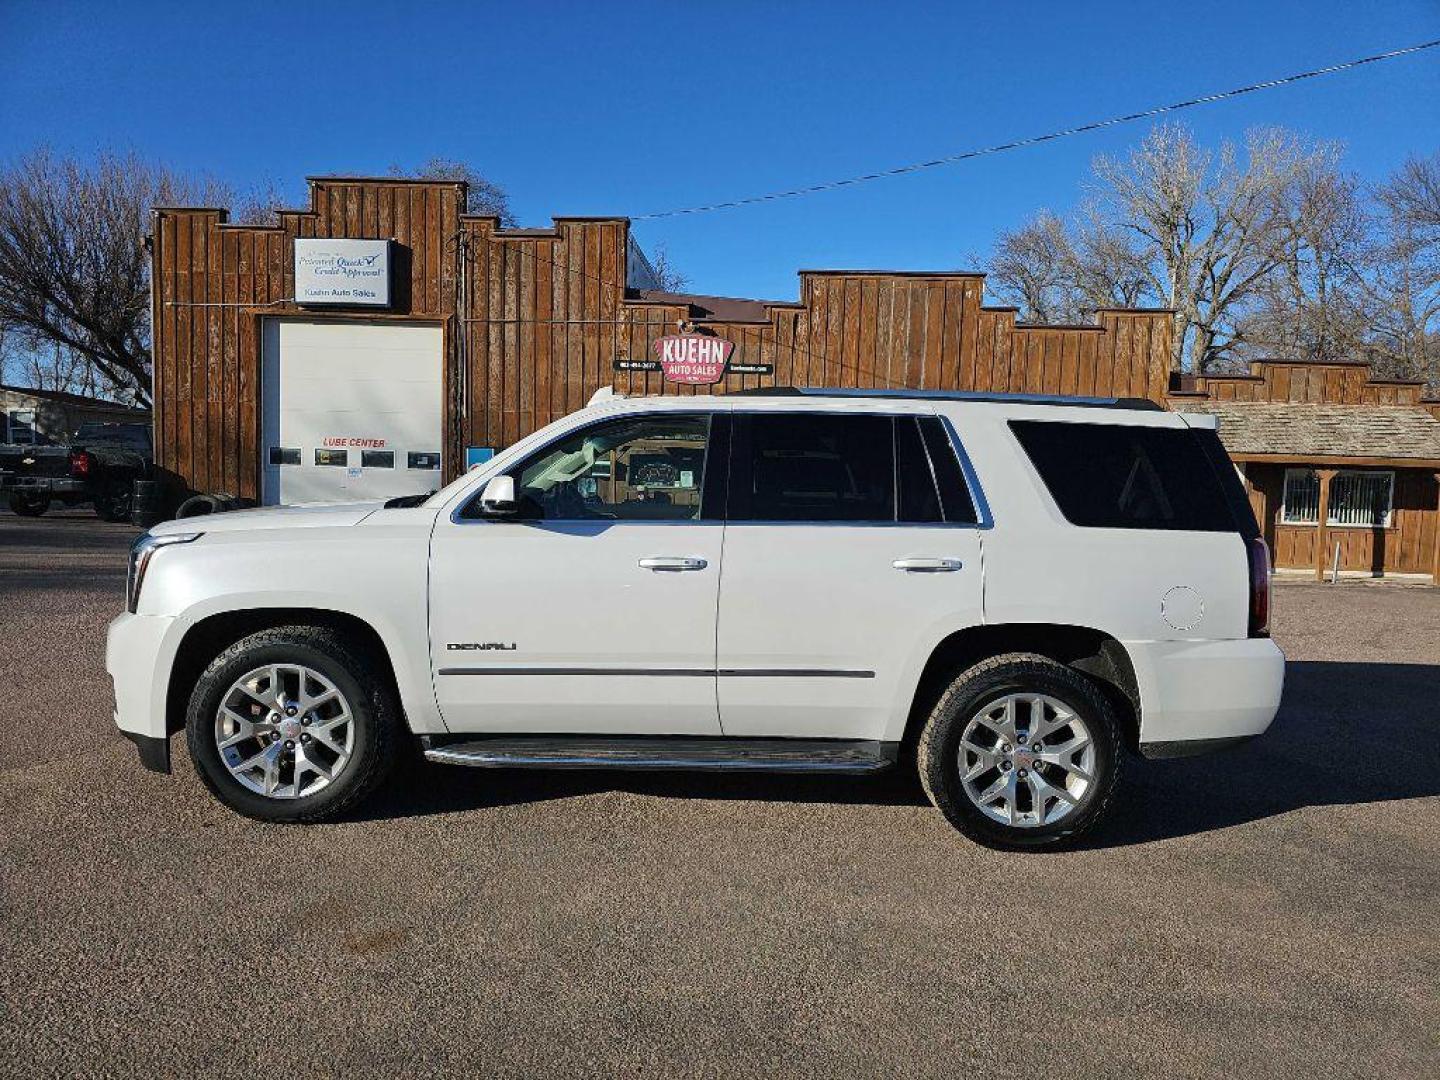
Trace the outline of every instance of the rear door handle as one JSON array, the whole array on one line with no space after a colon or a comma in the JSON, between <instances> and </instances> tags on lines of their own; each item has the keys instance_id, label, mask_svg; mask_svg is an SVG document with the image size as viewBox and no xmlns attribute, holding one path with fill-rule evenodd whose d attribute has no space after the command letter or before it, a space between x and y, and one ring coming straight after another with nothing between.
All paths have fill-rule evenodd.
<instances>
[{"instance_id":1,"label":"rear door handle","mask_svg":"<svg viewBox=\"0 0 1440 1080\"><path fill-rule=\"evenodd\" d=\"M937 558L918 557L893 560L892 567L907 572L926 573L954 572L963 569L962 560L950 558Z\"/></svg>"},{"instance_id":2,"label":"rear door handle","mask_svg":"<svg viewBox=\"0 0 1440 1080\"><path fill-rule=\"evenodd\" d=\"M657 557L643 557L639 561L639 567L656 571L680 572L704 570L708 565L707 559L691 557Z\"/></svg>"}]
</instances>

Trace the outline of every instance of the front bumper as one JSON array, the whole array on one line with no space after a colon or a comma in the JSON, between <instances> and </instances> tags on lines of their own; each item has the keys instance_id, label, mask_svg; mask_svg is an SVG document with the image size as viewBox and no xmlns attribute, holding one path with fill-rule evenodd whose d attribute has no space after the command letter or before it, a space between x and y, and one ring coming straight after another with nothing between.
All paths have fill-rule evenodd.
<instances>
[{"instance_id":1,"label":"front bumper","mask_svg":"<svg viewBox=\"0 0 1440 1080\"><path fill-rule=\"evenodd\" d=\"M107 628L106 669L112 680L115 698L114 719L122 734L136 743L146 767L168 772L169 760L166 703L169 670L173 659L173 646L167 637L175 622L173 617L125 613L116 617ZM163 752L157 743L164 744Z\"/></svg>"},{"instance_id":2,"label":"front bumper","mask_svg":"<svg viewBox=\"0 0 1440 1080\"><path fill-rule=\"evenodd\" d=\"M1260 734L1268 728L1278 709L1283 688L1285 657L1279 648L1269 637L1233 640L1196 642L1176 641L1125 643L1135 671L1141 702L1140 751L1147 756L1165 757L1185 756L1233 745Z\"/></svg>"}]
</instances>

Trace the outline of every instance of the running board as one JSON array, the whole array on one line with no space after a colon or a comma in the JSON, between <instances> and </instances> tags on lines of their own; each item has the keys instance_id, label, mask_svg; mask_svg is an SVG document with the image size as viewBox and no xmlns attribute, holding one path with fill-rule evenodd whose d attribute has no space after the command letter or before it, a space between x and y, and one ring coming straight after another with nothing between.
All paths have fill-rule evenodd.
<instances>
[{"instance_id":1,"label":"running board","mask_svg":"<svg viewBox=\"0 0 1440 1080\"><path fill-rule=\"evenodd\" d=\"M493 736L436 745L434 738L425 739L424 755L429 761L489 768L538 768L718 771L863 774L882 770L896 764L899 743L857 740L760 739L682 737Z\"/></svg>"}]
</instances>

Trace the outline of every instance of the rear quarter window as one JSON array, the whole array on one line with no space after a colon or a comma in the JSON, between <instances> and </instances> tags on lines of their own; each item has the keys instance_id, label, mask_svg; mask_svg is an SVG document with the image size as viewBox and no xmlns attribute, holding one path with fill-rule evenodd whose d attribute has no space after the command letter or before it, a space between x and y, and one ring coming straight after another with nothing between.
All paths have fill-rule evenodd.
<instances>
[{"instance_id":1,"label":"rear quarter window","mask_svg":"<svg viewBox=\"0 0 1440 1080\"><path fill-rule=\"evenodd\" d=\"M1011 428L1067 522L1083 527L1191 531L1238 531L1238 525L1219 478L1201 445L1189 429L1109 424L1011 420Z\"/></svg>"}]
</instances>

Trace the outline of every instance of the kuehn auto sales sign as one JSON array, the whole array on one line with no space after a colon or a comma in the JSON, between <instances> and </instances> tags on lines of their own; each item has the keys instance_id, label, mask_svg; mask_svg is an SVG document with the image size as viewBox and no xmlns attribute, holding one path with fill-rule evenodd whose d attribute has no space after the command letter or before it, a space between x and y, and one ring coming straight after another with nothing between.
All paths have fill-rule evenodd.
<instances>
[{"instance_id":1,"label":"kuehn auto sales sign","mask_svg":"<svg viewBox=\"0 0 1440 1080\"><path fill-rule=\"evenodd\" d=\"M671 382L694 384L711 384L719 381L725 373L726 366L734 347L734 343L721 338L695 334L686 334L661 337L654 342L654 349L666 379Z\"/></svg>"},{"instance_id":2,"label":"kuehn auto sales sign","mask_svg":"<svg viewBox=\"0 0 1440 1080\"><path fill-rule=\"evenodd\" d=\"M616 359L614 369L622 372L661 371L666 381L696 385L716 383L727 374L766 374L772 371L771 365L733 363L731 358L735 348L734 343L724 339L701 334L681 334L661 337L654 342L655 360Z\"/></svg>"}]
</instances>

